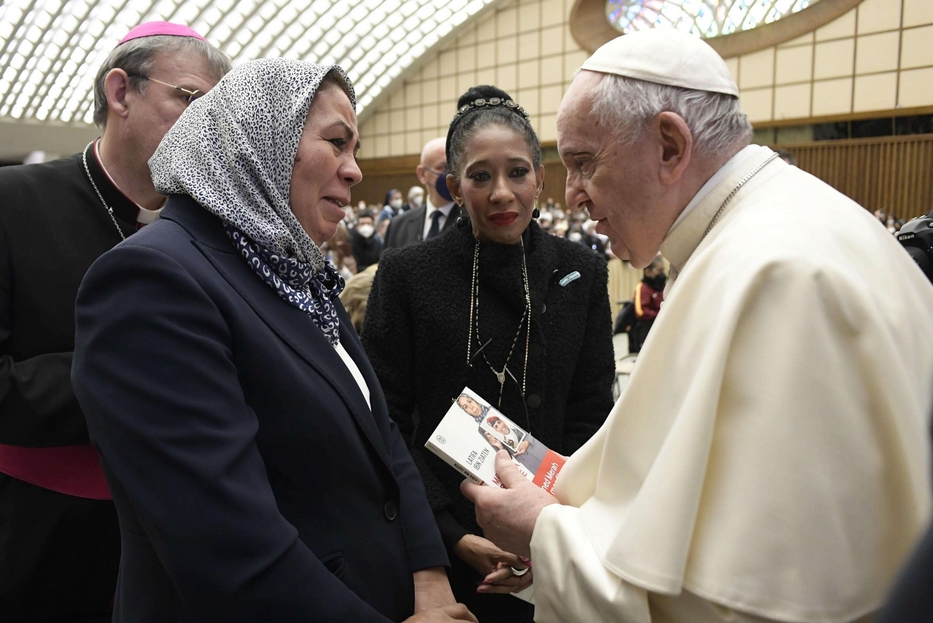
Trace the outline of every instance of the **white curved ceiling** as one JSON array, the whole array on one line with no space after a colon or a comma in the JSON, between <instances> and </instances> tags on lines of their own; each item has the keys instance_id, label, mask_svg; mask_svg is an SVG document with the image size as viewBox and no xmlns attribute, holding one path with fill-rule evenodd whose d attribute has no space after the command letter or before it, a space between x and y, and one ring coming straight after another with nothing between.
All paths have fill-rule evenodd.
<instances>
[{"instance_id":1,"label":"white curved ceiling","mask_svg":"<svg viewBox=\"0 0 933 623\"><path fill-rule=\"evenodd\" d=\"M130 28L145 21L164 20L188 24L232 57L235 64L253 58L280 56L342 65L356 84L360 115L390 83L459 26L497 0L13 0L0 2L0 118L39 122L92 123L94 75L108 53Z\"/></svg>"}]
</instances>

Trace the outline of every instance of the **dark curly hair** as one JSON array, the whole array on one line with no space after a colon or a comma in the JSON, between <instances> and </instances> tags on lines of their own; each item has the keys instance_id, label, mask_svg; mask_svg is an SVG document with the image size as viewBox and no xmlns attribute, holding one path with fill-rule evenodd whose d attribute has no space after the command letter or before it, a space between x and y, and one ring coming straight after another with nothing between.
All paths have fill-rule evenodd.
<instances>
[{"instance_id":1,"label":"dark curly hair","mask_svg":"<svg viewBox=\"0 0 933 623\"><path fill-rule=\"evenodd\" d=\"M529 120L515 109L500 105L477 107L454 119L451 123L446 140L447 169L450 174L459 179L459 168L467 140L481 128L491 124L497 124L512 128L523 136L532 153L533 166L536 170L543 164L539 140ZM509 100L513 99L508 93L494 86L488 85L473 86L460 96L457 105L457 110L481 98L487 100L494 98Z\"/></svg>"}]
</instances>

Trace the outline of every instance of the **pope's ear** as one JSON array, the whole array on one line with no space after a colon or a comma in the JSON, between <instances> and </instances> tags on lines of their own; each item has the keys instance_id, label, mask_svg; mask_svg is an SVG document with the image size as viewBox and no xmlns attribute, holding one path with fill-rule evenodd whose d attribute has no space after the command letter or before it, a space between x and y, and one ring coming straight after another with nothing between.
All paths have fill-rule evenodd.
<instances>
[{"instance_id":1,"label":"pope's ear","mask_svg":"<svg viewBox=\"0 0 933 623\"><path fill-rule=\"evenodd\" d=\"M655 130L661 145L659 178L662 183L667 185L676 183L682 176L689 164L692 156L693 142L692 133L683 118L672 112L661 112L656 119Z\"/></svg>"},{"instance_id":2,"label":"pope's ear","mask_svg":"<svg viewBox=\"0 0 933 623\"><path fill-rule=\"evenodd\" d=\"M116 68L109 71L105 77L104 82L104 88L108 105L108 110L120 117L124 118L128 115L127 95L130 88L130 78L124 70Z\"/></svg>"}]
</instances>

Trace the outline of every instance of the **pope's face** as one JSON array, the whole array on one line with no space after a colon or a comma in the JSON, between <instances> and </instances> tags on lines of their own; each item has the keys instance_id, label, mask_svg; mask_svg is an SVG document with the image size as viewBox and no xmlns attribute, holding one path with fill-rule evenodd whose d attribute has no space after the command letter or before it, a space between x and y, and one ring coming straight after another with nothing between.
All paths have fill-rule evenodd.
<instances>
[{"instance_id":1,"label":"pope's face","mask_svg":"<svg viewBox=\"0 0 933 623\"><path fill-rule=\"evenodd\" d=\"M609 237L614 255L629 260L636 269L646 267L655 256L661 241L649 233L658 228L651 220L655 217L657 199L660 189L653 166L657 159L655 146L650 137L638 140L631 146L622 145L592 111L591 89L599 83L601 74L584 71L575 79L560 105L557 118L558 150L567 170L566 199L568 209L586 208L591 218L598 222L596 231Z\"/></svg>"},{"instance_id":2,"label":"pope's face","mask_svg":"<svg viewBox=\"0 0 933 623\"><path fill-rule=\"evenodd\" d=\"M461 396L458 400L459 406L467 413L475 417L482 416L482 409L478 403L468 396Z\"/></svg>"}]
</instances>

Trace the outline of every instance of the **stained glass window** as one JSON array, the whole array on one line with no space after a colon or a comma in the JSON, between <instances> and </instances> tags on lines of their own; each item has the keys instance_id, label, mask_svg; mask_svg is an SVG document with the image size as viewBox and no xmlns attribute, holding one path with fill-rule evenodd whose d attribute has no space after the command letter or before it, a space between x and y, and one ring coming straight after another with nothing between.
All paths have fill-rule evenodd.
<instances>
[{"instance_id":1,"label":"stained glass window","mask_svg":"<svg viewBox=\"0 0 933 623\"><path fill-rule=\"evenodd\" d=\"M656 27L672 27L707 38L730 34L773 22L815 4L818 0L606 0L606 12L610 23L621 32L650 29Z\"/></svg>"}]
</instances>

